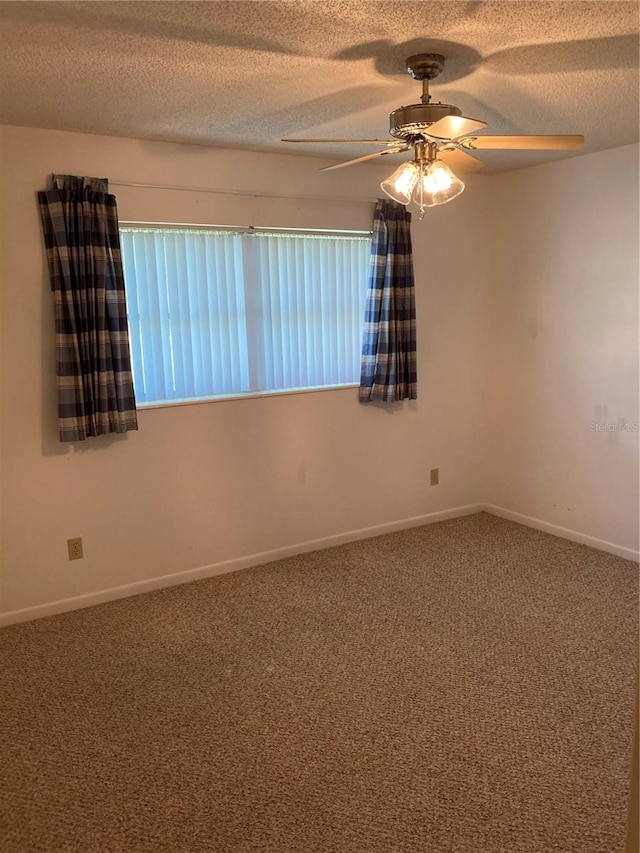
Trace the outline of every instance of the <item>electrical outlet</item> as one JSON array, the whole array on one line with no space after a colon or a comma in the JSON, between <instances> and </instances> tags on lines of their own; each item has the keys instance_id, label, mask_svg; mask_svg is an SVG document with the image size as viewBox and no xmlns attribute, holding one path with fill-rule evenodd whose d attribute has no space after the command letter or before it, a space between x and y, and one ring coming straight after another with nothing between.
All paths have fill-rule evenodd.
<instances>
[{"instance_id":1,"label":"electrical outlet","mask_svg":"<svg viewBox=\"0 0 640 853\"><path fill-rule=\"evenodd\" d=\"M430 470L430 485L435 486L439 484L439 468L435 468Z\"/></svg>"},{"instance_id":2,"label":"electrical outlet","mask_svg":"<svg viewBox=\"0 0 640 853\"><path fill-rule=\"evenodd\" d=\"M81 536L76 538L72 538L67 540L69 560L75 560L82 559L84 555L83 552L83 545Z\"/></svg>"}]
</instances>

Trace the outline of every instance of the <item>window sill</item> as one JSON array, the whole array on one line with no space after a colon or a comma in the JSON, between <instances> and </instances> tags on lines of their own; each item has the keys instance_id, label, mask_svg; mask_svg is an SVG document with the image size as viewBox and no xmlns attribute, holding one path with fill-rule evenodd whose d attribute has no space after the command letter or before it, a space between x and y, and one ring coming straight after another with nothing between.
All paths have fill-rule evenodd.
<instances>
[{"instance_id":1,"label":"window sill","mask_svg":"<svg viewBox=\"0 0 640 853\"><path fill-rule=\"evenodd\" d=\"M138 411L205 404L270 397L275 397L315 393L340 390L349 390L360 387L358 383L343 384L306 388L299 388L259 392L251 392L198 398L163 401L148 403L137 403L136 407Z\"/></svg>"}]
</instances>

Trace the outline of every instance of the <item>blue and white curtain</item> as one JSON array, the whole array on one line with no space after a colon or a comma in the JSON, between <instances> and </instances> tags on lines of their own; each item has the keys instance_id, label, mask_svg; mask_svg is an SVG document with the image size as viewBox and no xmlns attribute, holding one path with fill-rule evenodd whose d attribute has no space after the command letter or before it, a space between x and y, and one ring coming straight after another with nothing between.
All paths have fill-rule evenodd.
<instances>
[{"instance_id":1,"label":"blue and white curtain","mask_svg":"<svg viewBox=\"0 0 640 853\"><path fill-rule=\"evenodd\" d=\"M416 340L416 322L412 249L410 227L411 215L402 204L389 200L378 200L375 208L369 284L365 313L359 397L361 402L377 400L386 402L417 398Z\"/></svg>"},{"instance_id":2,"label":"blue and white curtain","mask_svg":"<svg viewBox=\"0 0 640 853\"><path fill-rule=\"evenodd\" d=\"M130 359L129 340L116 203L115 197L109 194L107 180L64 175L52 175L52 189L38 193L55 313L59 435L61 441L76 441L107 433L121 433L138 429Z\"/></svg>"}]
</instances>

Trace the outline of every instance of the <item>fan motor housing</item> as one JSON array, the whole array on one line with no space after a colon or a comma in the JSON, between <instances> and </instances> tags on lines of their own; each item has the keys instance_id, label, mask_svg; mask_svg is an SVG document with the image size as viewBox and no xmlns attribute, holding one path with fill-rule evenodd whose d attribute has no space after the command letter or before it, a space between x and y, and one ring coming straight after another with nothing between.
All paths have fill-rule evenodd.
<instances>
[{"instance_id":1,"label":"fan motor housing","mask_svg":"<svg viewBox=\"0 0 640 853\"><path fill-rule=\"evenodd\" d=\"M403 139L424 133L428 133L428 127L437 121L448 116L462 116L461 110L456 106L439 103L430 104L415 104L401 107L390 113L390 132L392 136Z\"/></svg>"}]
</instances>

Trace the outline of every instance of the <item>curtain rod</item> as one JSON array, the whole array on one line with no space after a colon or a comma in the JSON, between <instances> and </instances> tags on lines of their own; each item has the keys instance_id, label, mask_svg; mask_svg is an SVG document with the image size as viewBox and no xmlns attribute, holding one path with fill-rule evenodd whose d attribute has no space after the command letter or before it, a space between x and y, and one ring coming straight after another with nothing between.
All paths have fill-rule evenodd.
<instances>
[{"instance_id":1,"label":"curtain rod","mask_svg":"<svg viewBox=\"0 0 640 853\"><path fill-rule=\"evenodd\" d=\"M320 196L306 196L291 194L259 193L237 190L202 187L195 187L176 185L143 183L109 180L109 186L182 191L240 196L256 198L269 198L337 202L343 203L348 202L375 204L377 199L347 198Z\"/></svg>"}]
</instances>

